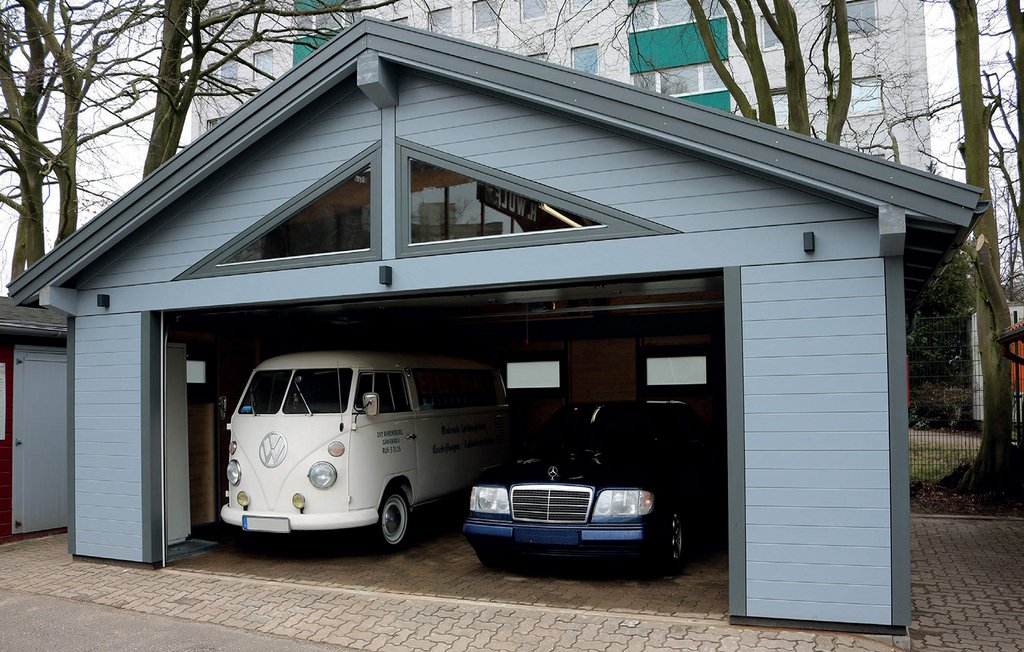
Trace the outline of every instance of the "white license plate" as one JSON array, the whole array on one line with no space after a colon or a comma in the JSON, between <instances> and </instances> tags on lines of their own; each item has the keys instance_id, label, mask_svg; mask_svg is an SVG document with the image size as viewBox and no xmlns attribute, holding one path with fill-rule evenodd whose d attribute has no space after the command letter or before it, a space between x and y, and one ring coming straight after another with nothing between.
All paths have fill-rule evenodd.
<instances>
[{"instance_id":1,"label":"white license plate","mask_svg":"<svg viewBox=\"0 0 1024 652\"><path fill-rule=\"evenodd\" d=\"M243 515L242 526L244 530L265 532L282 533L290 533L290 523L288 517L272 517Z\"/></svg>"}]
</instances>

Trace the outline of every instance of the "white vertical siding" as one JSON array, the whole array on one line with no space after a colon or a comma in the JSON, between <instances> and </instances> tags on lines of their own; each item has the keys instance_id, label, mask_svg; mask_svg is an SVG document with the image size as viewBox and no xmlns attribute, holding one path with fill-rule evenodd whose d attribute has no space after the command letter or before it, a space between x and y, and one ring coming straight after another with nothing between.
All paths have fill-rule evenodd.
<instances>
[{"instance_id":1,"label":"white vertical siding","mask_svg":"<svg viewBox=\"0 0 1024 652\"><path fill-rule=\"evenodd\" d=\"M742 269L742 296L745 444L747 616L879 624L891 624L891 554L889 472L888 393L884 272L882 258L752 267Z\"/></svg>"},{"instance_id":2,"label":"white vertical siding","mask_svg":"<svg viewBox=\"0 0 1024 652\"><path fill-rule=\"evenodd\" d=\"M141 395L140 381L141 359L141 316L135 313L77 318L75 322L74 382L75 455L74 462L75 492L75 554L132 561L142 561L142 502Z\"/></svg>"}]
</instances>

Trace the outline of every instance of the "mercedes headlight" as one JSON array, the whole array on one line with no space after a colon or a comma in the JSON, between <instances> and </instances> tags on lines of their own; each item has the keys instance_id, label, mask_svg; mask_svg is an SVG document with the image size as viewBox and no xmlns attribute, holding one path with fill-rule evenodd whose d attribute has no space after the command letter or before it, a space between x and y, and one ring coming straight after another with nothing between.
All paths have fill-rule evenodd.
<instances>
[{"instance_id":1,"label":"mercedes headlight","mask_svg":"<svg viewBox=\"0 0 1024 652\"><path fill-rule=\"evenodd\" d=\"M654 498L651 492L640 490L628 490L617 489L600 491L594 510L594 516L598 518L604 517L621 518L637 517L647 515L652 511Z\"/></svg>"},{"instance_id":2,"label":"mercedes headlight","mask_svg":"<svg viewBox=\"0 0 1024 652\"><path fill-rule=\"evenodd\" d=\"M231 459L227 465L227 479L232 486L236 486L239 484L241 477L241 471L240 466L237 460Z\"/></svg>"},{"instance_id":3,"label":"mercedes headlight","mask_svg":"<svg viewBox=\"0 0 1024 652\"><path fill-rule=\"evenodd\" d=\"M502 487L488 486L474 486L471 491L470 507L470 511L485 514L497 514L508 515L510 512L508 492L506 488Z\"/></svg>"},{"instance_id":4,"label":"mercedes headlight","mask_svg":"<svg viewBox=\"0 0 1024 652\"><path fill-rule=\"evenodd\" d=\"M324 461L320 461L313 464L310 469L308 475L309 480L317 489L326 489L332 486L337 479L337 471L333 465Z\"/></svg>"}]
</instances>

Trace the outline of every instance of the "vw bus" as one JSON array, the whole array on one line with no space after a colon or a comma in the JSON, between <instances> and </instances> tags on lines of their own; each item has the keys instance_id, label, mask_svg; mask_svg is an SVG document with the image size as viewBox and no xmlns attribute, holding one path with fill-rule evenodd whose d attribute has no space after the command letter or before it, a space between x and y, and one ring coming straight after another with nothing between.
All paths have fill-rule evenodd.
<instances>
[{"instance_id":1,"label":"vw bus","mask_svg":"<svg viewBox=\"0 0 1024 652\"><path fill-rule=\"evenodd\" d=\"M328 530L376 525L377 536L386 547L400 547L406 540L411 508L469 488L483 469L503 462L509 455L508 412L503 382L497 371L480 363L439 356L340 351L295 353L272 358L256 366L230 421L227 504L220 510L223 521L251 531L287 533L293 530Z\"/></svg>"}]
</instances>

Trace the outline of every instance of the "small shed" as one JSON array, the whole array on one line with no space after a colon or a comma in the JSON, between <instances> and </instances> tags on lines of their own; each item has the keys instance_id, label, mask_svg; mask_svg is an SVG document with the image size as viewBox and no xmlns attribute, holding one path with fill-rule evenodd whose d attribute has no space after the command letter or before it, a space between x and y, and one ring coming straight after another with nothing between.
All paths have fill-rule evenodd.
<instances>
[{"instance_id":1,"label":"small shed","mask_svg":"<svg viewBox=\"0 0 1024 652\"><path fill-rule=\"evenodd\" d=\"M67 523L66 498L67 475L66 455L68 426L65 415L66 395L66 358L65 347L66 321L63 314L49 310L17 306L10 298L0 296L0 393L4 398L0 408L0 542L29 534L63 528Z\"/></svg>"},{"instance_id":2,"label":"small shed","mask_svg":"<svg viewBox=\"0 0 1024 652\"><path fill-rule=\"evenodd\" d=\"M253 364L275 353L314 348L400 348L476 357L502 367L516 361L547 361L560 371L545 390L513 390L513 414L526 430L564 400L686 399L720 438L720 501L715 507L729 554L729 616L735 623L797 622L870 631L904 631L911 619L905 316L933 275L967 234L980 205L978 189L732 115L534 60L398 25L365 19L344 31L114 203L9 286L17 303L46 305L67 313L72 385L68 442L72 464L70 551L76 555L158 564L166 560L170 511L192 494L191 523L212 519L225 494L226 422ZM664 383L650 371L680 358L699 370L684 382ZM163 455L180 423L188 405L188 456ZM186 359L202 372L184 389L181 373L169 371Z\"/></svg>"}]
</instances>

